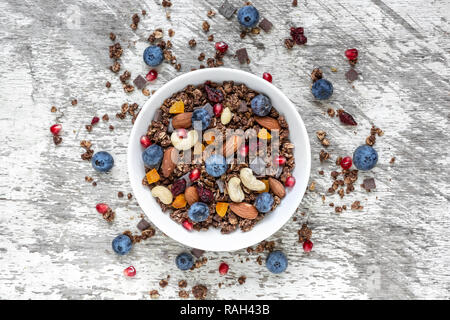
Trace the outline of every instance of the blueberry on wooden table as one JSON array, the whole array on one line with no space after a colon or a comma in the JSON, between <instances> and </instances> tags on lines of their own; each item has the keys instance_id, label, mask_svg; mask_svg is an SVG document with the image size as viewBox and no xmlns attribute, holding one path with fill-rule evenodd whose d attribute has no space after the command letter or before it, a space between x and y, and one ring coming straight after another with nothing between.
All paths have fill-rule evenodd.
<instances>
[{"instance_id":1,"label":"blueberry on wooden table","mask_svg":"<svg viewBox=\"0 0 450 320\"><path fill-rule=\"evenodd\" d=\"M378 159L378 155L375 149L372 147L368 145L361 145L354 151L353 158L353 162L356 167L360 170L366 171L372 169L377 163Z\"/></svg>"},{"instance_id":2,"label":"blueberry on wooden table","mask_svg":"<svg viewBox=\"0 0 450 320\"><path fill-rule=\"evenodd\" d=\"M114 251L115 252L120 255L124 255L126 254L131 250L132 246L132 242L131 240L128 236L121 234L114 239L112 243L112 247Z\"/></svg>"},{"instance_id":3,"label":"blueberry on wooden table","mask_svg":"<svg viewBox=\"0 0 450 320\"><path fill-rule=\"evenodd\" d=\"M93 157L92 158L91 163L94 169L100 172L106 172L110 170L113 166L114 165L114 161L113 157L107 152L105 151L101 151L96 153L95 153Z\"/></svg>"},{"instance_id":4,"label":"blueberry on wooden table","mask_svg":"<svg viewBox=\"0 0 450 320\"><path fill-rule=\"evenodd\" d=\"M333 93L333 86L331 82L325 79L320 79L315 82L314 83L311 89L312 93L314 97L320 100L324 100L330 98Z\"/></svg>"},{"instance_id":5,"label":"blueberry on wooden table","mask_svg":"<svg viewBox=\"0 0 450 320\"><path fill-rule=\"evenodd\" d=\"M245 6L239 9L238 11L238 15L237 15L239 23L243 26L247 28L251 28L255 27L258 22L260 18L260 16L258 11L254 6L248 5L250 6Z\"/></svg>"},{"instance_id":6,"label":"blueberry on wooden table","mask_svg":"<svg viewBox=\"0 0 450 320\"><path fill-rule=\"evenodd\" d=\"M176 257L175 262L177 266L180 270L188 270L193 266L194 262L193 256L191 254L187 253L181 253Z\"/></svg>"},{"instance_id":7,"label":"blueberry on wooden table","mask_svg":"<svg viewBox=\"0 0 450 320\"><path fill-rule=\"evenodd\" d=\"M277 274L284 272L286 270L288 263L287 259L284 253L280 251L272 251L267 258L266 262L266 266L270 272Z\"/></svg>"},{"instance_id":8,"label":"blueberry on wooden table","mask_svg":"<svg viewBox=\"0 0 450 320\"><path fill-rule=\"evenodd\" d=\"M149 46L144 50L143 57L145 63L150 66L153 67L157 66L161 64L163 60L163 52L161 48L157 46Z\"/></svg>"}]
</instances>

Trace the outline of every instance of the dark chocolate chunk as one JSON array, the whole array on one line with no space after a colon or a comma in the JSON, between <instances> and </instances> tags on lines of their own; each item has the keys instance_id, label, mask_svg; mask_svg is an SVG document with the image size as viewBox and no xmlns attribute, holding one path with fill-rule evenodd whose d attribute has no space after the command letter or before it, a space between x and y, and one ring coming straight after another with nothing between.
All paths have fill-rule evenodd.
<instances>
[{"instance_id":1,"label":"dark chocolate chunk","mask_svg":"<svg viewBox=\"0 0 450 320\"><path fill-rule=\"evenodd\" d=\"M374 178L368 178L363 180L363 188L369 191L376 188L376 186Z\"/></svg>"},{"instance_id":2,"label":"dark chocolate chunk","mask_svg":"<svg viewBox=\"0 0 450 320\"><path fill-rule=\"evenodd\" d=\"M246 63L248 63L248 54L246 48L243 48L236 51L236 55L238 59L241 64Z\"/></svg>"},{"instance_id":3,"label":"dark chocolate chunk","mask_svg":"<svg viewBox=\"0 0 450 320\"><path fill-rule=\"evenodd\" d=\"M224 16L226 19L230 19L232 17L236 10L236 8L226 0L225 0L223 4L220 6L218 10L220 14Z\"/></svg>"},{"instance_id":4,"label":"dark chocolate chunk","mask_svg":"<svg viewBox=\"0 0 450 320\"><path fill-rule=\"evenodd\" d=\"M147 80L145 78L140 75L139 74L133 82L136 87L140 90L144 88L147 82Z\"/></svg>"},{"instance_id":5,"label":"dark chocolate chunk","mask_svg":"<svg viewBox=\"0 0 450 320\"><path fill-rule=\"evenodd\" d=\"M157 109L155 112L154 116L153 117L153 121L159 122L161 119L162 112L161 109Z\"/></svg>"},{"instance_id":6,"label":"dark chocolate chunk","mask_svg":"<svg viewBox=\"0 0 450 320\"><path fill-rule=\"evenodd\" d=\"M345 75L348 81L351 82L352 82L358 79L358 74L354 69L350 69L349 71L345 73Z\"/></svg>"},{"instance_id":7,"label":"dark chocolate chunk","mask_svg":"<svg viewBox=\"0 0 450 320\"><path fill-rule=\"evenodd\" d=\"M137 228L141 231L143 231L151 227L150 223L145 220L146 219L141 219L139 223L137 224Z\"/></svg>"},{"instance_id":8,"label":"dark chocolate chunk","mask_svg":"<svg viewBox=\"0 0 450 320\"><path fill-rule=\"evenodd\" d=\"M197 259L199 258L203 255L204 251L204 250L199 249L195 249L195 248L191 250L191 252Z\"/></svg>"},{"instance_id":9,"label":"dark chocolate chunk","mask_svg":"<svg viewBox=\"0 0 450 320\"><path fill-rule=\"evenodd\" d=\"M265 18L263 18L259 24L259 27L265 31L265 32L269 32L273 26L273 24Z\"/></svg>"}]
</instances>

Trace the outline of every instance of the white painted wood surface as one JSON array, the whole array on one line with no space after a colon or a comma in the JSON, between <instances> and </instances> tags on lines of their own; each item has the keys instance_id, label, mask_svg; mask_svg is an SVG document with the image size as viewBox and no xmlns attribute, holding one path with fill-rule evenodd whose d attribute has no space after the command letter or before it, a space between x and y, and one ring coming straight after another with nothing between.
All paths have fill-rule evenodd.
<instances>
[{"instance_id":1,"label":"white painted wood surface","mask_svg":"<svg viewBox=\"0 0 450 320\"><path fill-rule=\"evenodd\" d=\"M187 279L189 288L198 283L207 285L210 299L263 298L275 299L352 298L384 299L450 298L449 183L449 26L450 10L448 1L394 0L372 0L300 1L297 8L291 8L290 1L255 0L254 5L275 25L272 31L240 40L238 23L218 15L211 19L205 15L209 9L218 7L219 0L174 0L169 22L159 1L24 1L9 0L0 2L0 63L2 67L0 93L0 130L2 141L0 148L0 299L149 299L148 290L157 289L163 299L178 298L178 280ZM203 50L208 57L213 55L213 46L201 28L203 20L209 20L215 39L229 42L231 51L247 47L252 63L242 66L229 55L225 60L225 66L243 69L259 75L266 71L273 75L274 82L297 106L310 134L313 154L311 181L316 181L316 191L307 193L299 210L308 216L291 222L271 238L289 257L289 269L282 275L272 275L244 250L234 253L205 253L209 263L194 271L184 273L176 269L173 260L184 247L158 232L152 239L136 245L128 256L120 257L111 252L111 239L126 228L134 231L141 212L136 202L117 198L117 191L131 192L126 170L126 145L131 126L130 120L118 120L114 116L124 101L142 103L147 99L139 92L124 94L117 76L109 71L109 31L115 32L125 51L121 60L123 68L132 72L132 79L147 70L140 57L148 36L157 27L174 30L173 50L185 72L199 65L197 57ZM380 156L378 167L359 177L375 176L377 191L368 194L357 185L356 192L340 201L335 194L322 203L321 197L331 184L330 172L335 161L319 164L318 153L322 148L315 136L316 130L325 130L330 136L332 157L349 154L365 140L373 123L386 132L375 144ZM79 142L83 139L92 140L94 150L111 150L117 164L110 175L95 174L88 163L81 160ZM332 99L325 103L314 101L309 90L312 66L321 66L336 88ZM289 51L282 46L291 25L304 26L309 44ZM362 78L349 85L343 74L350 68L343 55L344 49L359 48L360 58L356 67ZM359 123L356 130L346 128L324 113L330 107L342 107L354 115ZM313 230L314 252L304 255L296 233L305 220ZM349 205L355 200L362 200L363 212L348 211L338 215L327 205L330 201ZM95 211L95 203L108 202L118 215L110 226ZM102 122L89 134L84 127L94 115L100 116L109 113L115 131L109 132L107 123ZM179 74L169 64L163 64L157 81L148 88L155 89ZM63 124L63 143L55 148L48 129L55 121ZM143 8L148 12L135 33L129 27L133 13L140 13ZM121 273L128 264L137 267L137 277L127 280ZM228 276L219 276L217 269L221 260L230 263ZM83 180L86 175L92 175L99 184L95 188ZM170 274L169 285L162 290L157 283ZM191 50L186 44L191 37L197 40L198 46ZM237 278L243 274L248 278L244 285L238 285ZM107 79L113 84L110 90L104 88ZM59 107L56 114L49 112L52 105ZM77 98L78 106L72 106L70 100ZM397 157L394 165L389 164L390 157ZM330 73L330 67L337 67L338 73ZM320 169L325 170L326 176L317 175ZM226 284L219 289L218 281Z\"/></svg>"}]
</instances>

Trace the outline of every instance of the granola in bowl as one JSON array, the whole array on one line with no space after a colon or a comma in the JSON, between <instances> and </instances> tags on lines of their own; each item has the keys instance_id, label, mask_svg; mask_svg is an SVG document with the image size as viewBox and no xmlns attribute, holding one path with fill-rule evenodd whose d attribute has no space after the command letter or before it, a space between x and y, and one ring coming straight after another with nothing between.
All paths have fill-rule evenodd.
<instances>
[{"instance_id":1,"label":"granola in bowl","mask_svg":"<svg viewBox=\"0 0 450 320\"><path fill-rule=\"evenodd\" d=\"M206 230L211 227L220 229L221 233L229 233L239 228L244 232L252 229L256 223L275 210L286 194L286 190L294 185L295 179L292 173L295 165L294 154L294 147L289 138L289 128L285 117L279 114L268 97L240 83L229 81L218 83L208 81L197 86L189 85L165 100L155 114L142 141L151 141L151 145L143 144L144 148L142 155L146 174L141 183L148 186L163 211L168 213L173 220L189 230Z\"/></svg>"}]
</instances>

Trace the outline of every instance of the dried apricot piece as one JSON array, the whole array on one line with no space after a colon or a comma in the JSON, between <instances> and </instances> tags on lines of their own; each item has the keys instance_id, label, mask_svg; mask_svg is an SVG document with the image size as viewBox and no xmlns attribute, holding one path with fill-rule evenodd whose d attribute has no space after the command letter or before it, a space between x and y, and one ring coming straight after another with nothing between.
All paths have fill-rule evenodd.
<instances>
[{"instance_id":1,"label":"dried apricot piece","mask_svg":"<svg viewBox=\"0 0 450 320\"><path fill-rule=\"evenodd\" d=\"M176 196L175 200L173 201L172 206L177 209L184 208L186 206L187 202L184 194L179 194L181 195Z\"/></svg>"},{"instance_id":2,"label":"dried apricot piece","mask_svg":"<svg viewBox=\"0 0 450 320\"><path fill-rule=\"evenodd\" d=\"M205 141L208 145L214 142L215 140L215 138L214 131L208 131L204 133L203 137Z\"/></svg>"},{"instance_id":3,"label":"dried apricot piece","mask_svg":"<svg viewBox=\"0 0 450 320\"><path fill-rule=\"evenodd\" d=\"M269 190L269 181L266 179L262 179L261 181L265 184L266 188L264 190L260 191L259 192L259 193L268 192Z\"/></svg>"},{"instance_id":4,"label":"dried apricot piece","mask_svg":"<svg viewBox=\"0 0 450 320\"><path fill-rule=\"evenodd\" d=\"M217 214L221 217L224 217L227 212L229 204L224 202L218 202L216 205L216 210Z\"/></svg>"},{"instance_id":5,"label":"dried apricot piece","mask_svg":"<svg viewBox=\"0 0 450 320\"><path fill-rule=\"evenodd\" d=\"M147 182L150 184L152 184L160 180L160 176L157 171L156 169L153 169L146 174Z\"/></svg>"},{"instance_id":6,"label":"dried apricot piece","mask_svg":"<svg viewBox=\"0 0 450 320\"><path fill-rule=\"evenodd\" d=\"M268 132L266 128L261 128L263 129L259 130L258 135L257 135L259 139L262 139L267 140L271 139L271 136L269 132Z\"/></svg>"},{"instance_id":7,"label":"dried apricot piece","mask_svg":"<svg viewBox=\"0 0 450 320\"><path fill-rule=\"evenodd\" d=\"M184 113L184 102L182 100L178 100L180 101L177 101L173 104L172 105L169 110L169 113L174 114Z\"/></svg>"}]
</instances>

